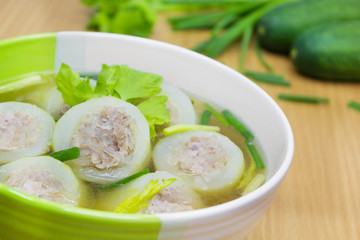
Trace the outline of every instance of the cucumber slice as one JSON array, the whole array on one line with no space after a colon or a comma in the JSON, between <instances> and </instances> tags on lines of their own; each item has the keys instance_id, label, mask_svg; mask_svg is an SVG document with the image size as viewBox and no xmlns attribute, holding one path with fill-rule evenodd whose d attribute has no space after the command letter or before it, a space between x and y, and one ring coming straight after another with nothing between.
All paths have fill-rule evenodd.
<instances>
[{"instance_id":1,"label":"cucumber slice","mask_svg":"<svg viewBox=\"0 0 360 240\"><path fill-rule=\"evenodd\" d=\"M155 146L153 153L153 159L156 170L167 171L181 178L197 192L205 194L220 194L232 189L239 180L244 170L244 161L243 154L239 147L233 143L230 139L218 133L214 132L199 130L184 132L171 135L159 141Z\"/></svg>"},{"instance_id":2,"label":"cucumber slice","mask_svg":"<svg viewBox=\"0 0 360 240\"><path fill-rule=\"evenodd\" d=\"M25 193L38 197L56 202L74 206L84 206L87 198L87 190L85 185L82 181L78 179L67 165L49 156L41 156L37 157L23 158L12 162L2 166L0 166L0 181L7 185Z\"/></svg>"},{"instance_id":3,"label":"cucumber slice","mask_svg":"<svg viewBox=\"0 0 360 240\"><path fill-rule=\"evenodd\" d=\"M40 108L32 104L16 102L4 102L0 104L0 165L24 157L34 156L49 153L53 134L54 123L55 124L54 120L50 115Z\"/></svg>"},{"instance_id":4,"label":"cucumber slice","mask_svg":"<svg viewBox=\"0 0 360 240\"><path fill-rule=\"evenodd\" d=\"M66 161L80 177L87 181L103 184L117 181L135 173L147 167L151 156L149 126L145 118L138 109L138 108L131 104L114 97L102 97L91 99L73 107L64 114L59 120L56 125L54 133L53 144L54 151L58 151L72 147L79 147L80 151L80 156L77 160Z\"/></svg>"},{"instance_id":5,"label":"cucumber slice","mask_svg":"<svg viewBox=\"0 0 360 240\"><path fill-rule=\"evenodd\" d=\"M144 213L151 214L173 212L186 211L196 209L203 208L204 204L198 194L193 191L185 182L172 174L162 171L157 171L157 172L144 175L123 186L113 189L103 194L100 200L96 202L95 207L97 209L112 211L116 208L118 204L122 202L124 199L140 193L144 190L145 186L152 180L160 180L159 181L170 179L178 179L163 189L147 202L145 203L149 205L141 209L138 213Z\"/></svg>"},{"instance_id":6,"label":"cucumber slice","mask_svg":"<svg viewBox=\"0 0 360 240\"><path fill-rule=\"evenodd\" d=\"M162 91L159 95L164 95L168 97L168 100L166 104L171 117L171 125L180 124L195 124L196 118L195 111L190 99L185 93L178 88L174 86L169 84L163 83L161 87Z\"/></svg>"}]
</instances>

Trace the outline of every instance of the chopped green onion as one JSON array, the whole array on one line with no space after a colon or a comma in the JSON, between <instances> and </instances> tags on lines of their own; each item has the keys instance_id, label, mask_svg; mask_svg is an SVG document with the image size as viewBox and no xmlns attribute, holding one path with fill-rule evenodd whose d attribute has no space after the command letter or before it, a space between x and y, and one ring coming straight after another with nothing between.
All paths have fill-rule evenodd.
<instances>
[{"instance_id":1,"label":"chopped green onion","mask_svg":"<svg viewBox=\"0 0 360 240\"><path fill-rule=\"evenodd\" d=\"M352 108L358 111L360 111L360 103L353 101L352 101L348 103L348 107Z\"/></svg>"},{"instance_id":2,"label":"chopped green onion","mask_svg":"<svg viewBox=\"0 0 360 240\"><path fill-rule=\"evenodd\" d=\"M257 41L255 45L255 51L258 58L258 59L263 66L270 72L272 72L273 71L273 67L267 63L267 62L264 58L262 54L261 48L259 42Z\"/></svg>"},{"instance_id":3,"label":"chopped green onion","mask_svg":"<svg viewBox=\"0 0 360 240\"><path fill-rule=\"evenodd\" d=\"M246 70L245 75L257 81L262 82L278 85L286 86L290 86L291 84L289 81L285 80L283 76L269 73L262 73L251 71L247 71Z\"/></svg>"},{"instance_id":4,"label":"chopped green onion","mask_svg":"<svg viewBox=\"0 0 360 240\"><path fill-rule=\"evenodd\" d=\"M255 176L246 188L242 194L243 195L245 195L253 191L258 188L265 182L266 178L264 174L263 174L260 173Z\"/></svg>"},{"instance_id":5,"label":"chopped green onion","mask_svg":"<svg viewBox=\"0 0 360 240\"><path fill-rule=\"evenodd\" d=\"M67 149L51 153L50 156L63 162L66 161L75 159L79 157L80 153L80 152L78 147L73 147L68 149Z\"/></svg>"},{"instance_id":6,"label":"chopped green onion","mask_svg":"<svg viewBox=\"0 0 360 240\"><path fill-rule=\"evenodd\" d=\"M249 184L256 174L257 168L257 167L254 161L251 161L250 165L247 169L243 175L243 176L238 186L237 187L238 191L240 189L245 189L248 184Z\"/></svg>"},{"instance_id":7,"label":"chopped green onion","mask_svg":"<svg viewBox=\"0 0 360 240\"><path fill-rule=\"evenodd\" d=\"M230 126L230 124L224 117L208 104L206 103L204 103L204 106L218 119L226 126Z\"/></svg>"},{"instance_id":8,"label":"chopped green onion","mask_svg":"<svg viewBox=\"0 0 360 240\"><path fill-rule=\"evenodd\" d=\"M150 172L149 169L145 169L141 171L123 179L116 182L100 186L99 189L104 190L108 190L116 187L121 186L137 178Z\"/></svg>"},{"instance_id":9,"label":"chopped green onion","mask_svg":"<svg viewBox=\"0 0 360 240\"><path fill-rule=\"evenodd\" d=\"M250 130L238 119L228 110L223 110L222 112L225 117L230 124L236 129L248 140L250 140L254 139L254 136Z\"/></svg>"},{"instance_id":10,"label":"chopped green onion","mask_svg":"<svg viewBox=\"0 0 360 240\"><path fill-rule=\"evenodd\" d=\"M242 39L240 53L239 63L238 67L238 71L241 72L243 71L243 69L245 62L248 49L251 38L252 32L253 31L252 26L248 26L245 30Z\"/></svg>"},{"instance_id":11,"label":"chopped green onion","mask_svg":"<svg viewBox=\"0 0 360 240\"><path fill-rule=\"evenodd\" d=\"M265 167L264 163L260 155L255 147L252 142L248 141L246 141L246 145L247 145L250 152L256 165L258 169L264 169Z\"/></svg>"},{"instance_id":12,"label":"chopped green onion","mask_svg":"<svg viewBox=\"0 0 360 240\"><path fill-rule=\"evenodd\" d=\"M207 125L209 124L212 113L208 110L205 110L202 114L200 121L200 125Z\"/></svg>"},{"instance_id":13,"label":"chopped green onion","mask_svg":"<svg viewBox=\"0 0 360 240\"><path fill-rule=\"evenodd\" d=\"M163 130L163 134L166 136L167 136L180 132L190 131L195 130L200 130L209 131L220 132L220 128L216 126L199 125L191 124L178 124L166 128Z\"/></svg>"},{"instance_id":14,"label":"chopped green onion","mask_svg":"<svg viewBox=\"0 0 360 240\"><path fill-rule=\"evenodd\" d=\"M318 97L314 96L308 96L300 95L288 94L280 93L278 96L278 98L283 100L300 102L316 104L321 103L328 103L329 101L329 99L327 98Z\"/></svg>"}]
</instances>

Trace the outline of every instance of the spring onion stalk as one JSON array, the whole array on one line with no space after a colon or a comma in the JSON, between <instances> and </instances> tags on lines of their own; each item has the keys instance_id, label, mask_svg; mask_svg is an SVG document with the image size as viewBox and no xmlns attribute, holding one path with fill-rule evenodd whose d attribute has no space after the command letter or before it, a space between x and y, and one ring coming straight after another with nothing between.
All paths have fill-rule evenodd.
<instances>
[{"instance_id":1,"label":"spring onion stalk","mask_svg":"<svg viewBox=\"0 0 360 240\"><path fill-rule=\"evenodd\" d=\"M194 51L197 52L203 52L213 40L213 38L209 38L211 39L208 39L200 43L191 49Z\"/></svg>"},{"instance_id":2,"label":"spring onion stalk","mask_svg":"<svg viewBox=\"0 0 360 240\"><path fill-rule=\"evenodd\" d=\"M208 110L204 110L206 111L203 111L200 121L200 125L207 125L209 124L212 113Z\"/></svg>"},{"instance_id":3,"label":"spring onion stalk","mask_svg":"<svg viewBox=\"0 0 360 240\"><path fill-rule=\"evenodd\" d=\"M284 0L277 1L273 1L256 10L240 19L231 26L226 32L219 36L215 38L215 40L211 42L205 51L206 55L210 57L214 58L220 54L227 47L239 37L244 31L248 27L254 25L256 21L260 19L263 15L281 2L284 2Z\"/></svg>"},{"instance_id":4,"label":"spring onion stalk","mask_svg":"<svg viewBox=\"0 0 360 240\"><path fill-rule=\"evenodd\" d=\"M253 140L254 138L254 136L250 130L238 119L228 110L223 110L222 112L228 122L237 130L249 141Z\"/></svg>"},{"instance_id":5,"label":"spring onion stalk","mask_svg":"<svg viewBox=\"0 0 360 240\"><path fill-rule=\"evenodd\" d=\"M77 147L71 147L73 148L66 149L59 151L51 153L50 156L54 158L63 162L66 161L75 159L79 157L80 153L79 148Z\"/></svg>"},{"instance_id":6,"label":"spring onion stalk","mask_svg":"<svg viewBox=\"0 0 360 240\"><path fill-rule=\"evenodd\" d=\"M247 71L246 70L245 75L251 78L256 81L273 84L275 85L290 86L291 86L291 83L289 81L285 80L283 76L269 73L262 73L251 71Z\"/></svg>"},{"instance_id":7,"label":"spring onion stalk","mask_svg":"<svg viewBox=\"0 0 360 240\"><path fill-rule=\"evenodd\" d=\"M216 23L218 21L223 17L225 13L223 12L219 12L215 13L195 14L188 15L169 18L168 20L171 25L173 30L177 30L196 29L204 29L213 27Z\"/></svg>"},{"instance_id":8,"label":"spring onion stalk","mask_svg":"<svg viewBox=\"0 0 360 240\"><path fill-rule=\"evenodd\" d=\"M254 161L251 161L250 165L245 172L238 186L237 187L238 190L243 189L245 189L255 176L256 174L257 169L256 165Z\"/></svg>"},{"instance_id":9,"label":"spring onion stalk","mask_svg":"<svg viewBox=\"0 0 360 240\"><path fill-rule=\"evenodd\" d=\"M253 157L253 159L258 169L264 169L265 167L264 163L261 157L253 143L249 141L246 141L246 145L247 145L252 157Z\"/></svg>"},{"instance_id":10,"label":"spring onion stalk","mask_svg":"<svg viewBox=\"0 0 360 240\"><path fill-rule=\"evenodd\" d=\"M230 126L230 124L227 120L226 118L225 118L213 108L208 104L206 103L204 103L204 105L207 109L208 110L218 119L226 126Z\"/></svg>"},{"instance_id":11,"label":"spring onion stalk","mask_svg":"<svg viewBox=\"0 0 360 240\"><path fill-rule=\"evenodd\" d=\"M240 55L238 67L238 71L241 72L243 71L243 69L245 62L248 49L251 38L252 30L253 32L252 26L250 26L245 29L245 30L242 38L240 51Z\"/></svg>"},{"instance_id":12,"label":"spring onion stalk","mask_svg":"<svg viewBox=\"0 0 360 240\"><path fill-rule=\"evenodd\" d=\"M320 97L312 96L299 95L291 94L280 93L279 95L278 93L278 99L290 101L301 102L315 104L324 103L328 103L329 101L329 99Z\"/></svg>"},{"instance_id":13,"label":"spring onion stalk","mask_svg":"<svg viewBox=\"0 0 360 240\"><path fill-rule=\"evenodd\" d=\"M266 178L264 174L263 174L260 173L255 176L246 188L242 194L243 195L245 195L253 191L258 188L265 182Z\"/></svg>"},{"instance_id":14,"label":"spring onion stalk","mask_svg":"<svg viewBox=\"0 0 360 240\"><path fill-rule=\"evenodd\" d=\"M104 190L108 190L117 187L121 186L137 178L150 172L149 169L145 169L141 171L123 179L118 181L117 182L104 185L100 186L99 189Z\"/></svg>"},{"instance_id":15,"label":"spring onion stalk","mask_svg":"<svg viewBox=\"0 0 360 240\"><path fill-rule=\"evenodd\" d=\"M214 37L218 35L221 31L222 30L228 26L236 20L238 16L238 13L234 12L227 14L221 19L216 23L211 31L211 36Z\"/></svg>"},{"instance_id":16,"label":"spring onion stalk","mask_svg":"<svg viewBox=\"0 0 360 240\"><path fill-rule=\"evenodd\" d=\"M348 107L352 108L358 111L360 111L360 103L358 102L352 101L348 103Z\"/></svg>"},{"instance_id":17,"label":"spring onion stalk","mask_svg":"<svg viewBox=\"0 0 360 240\"><path fill-rule=\"evenodd\" d=\"M190 131L195 130L200 130L209 131L220 132L220 128L216 126L199 125L193 124L178 124L166 128L163 130L163 134L166 136L167 136L180 132Z\"/></svg>"},{"instance_id":18,"label":"spring onion stalk","mask_svg":"<svg viewBox=\"0 0 360 240\"><path fill-rule=\"evenodd\" d=\"M256 42L255 47L255 52L258 58L258 59L263 66L270 72L274 71L273 70L273 67L270 65L268 63L263 56L259 42Z\"/></svg>"}]
</instances>

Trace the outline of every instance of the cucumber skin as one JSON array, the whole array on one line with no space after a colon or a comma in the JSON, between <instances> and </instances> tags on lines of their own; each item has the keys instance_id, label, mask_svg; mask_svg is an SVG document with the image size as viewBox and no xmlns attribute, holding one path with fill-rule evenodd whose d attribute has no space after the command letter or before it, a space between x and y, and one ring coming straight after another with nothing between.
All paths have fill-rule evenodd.
<instances>
[{"instance_id":1,"label":"cucumber skin","mask_svg":"<svg viewBox=\"0 0 360 240\"><path fill-rule=\"evenodd\" d=\"M330 23L315 27L302 33L294 42L291 51L291 56L293 63L300 73L317 78L338 81L360 81L360 20L358 21L353 21L337 23Z\"/></svg>"},{"instance_id":2,"label":"cucumber skin","mask_svg":"<svg viewBox=\"0 0 360 240\"><path fill-rule=\"evenodd\" d=\"M258 35L261 46L271 51L282 53L288 53L292 43L301 32L309 28L319 25L331 22L360 19L360 0L321 0L307 1L303 0L301 1L291 2L283 4L264 15L258 24Z\"/></svg>"}]
</instances>

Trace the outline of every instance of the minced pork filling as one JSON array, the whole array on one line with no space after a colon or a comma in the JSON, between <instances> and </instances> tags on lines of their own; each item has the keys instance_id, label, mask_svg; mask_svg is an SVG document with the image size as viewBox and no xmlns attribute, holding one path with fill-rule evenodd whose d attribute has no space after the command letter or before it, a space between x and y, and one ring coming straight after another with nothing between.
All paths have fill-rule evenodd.
<instances>
[{"instance_id":1,"label":"minced pork filling","mask_svg":"<svg viewBox=\"0 0 360 240\"><path fill-rule=\"evenodd\" d=\"M60 203L71 205L76 205L76 202L68 199L63 195L64 189L63 185L55 179L55 178L48 170L29 168L30 169L15 170L10 173L5 183L5 184L18 190L29 194L38 197Z\"/></svg>"},{"instance_id":2,"label":"minced pork filling","mask_svg":"<svg viewBox=\"0 0 360 240\"><path fill-rule=\"evenodd\" d=\"M28 147L32 145L37 141L39 137L41 132L37 119L35 119L30 115L26 113L14 112L4 112L0 114L0 151L13 151L19 149Z\"/></svg>"},{"instance_id":3,"label":"minced pork filling","mask_svg":"<svg viewBox=\"0 0 360 240\"><path fill-rule=\"evenodd\" d=\"M216 169L221 169L227 164L225 152L222 147L217 141L214 137L198 137L194 136L189 139L185 144L176 148L173 156L175 161L174 163L178 169L187 175L193 175L204 176L208 173L213 171Z\"/></svg>"},{"instance_id":4,"label":"minced pork filling","mask_svg":"<svg viewBox=\"0 0 360 240\"><path fill-rule=\"evenodd\" d=\"M110 107L106 107L100 112L87 114L83 121L80 124L72 139L72 145L80 148L80 159L85 166L91 166L101 170L104 169L108 169L114 167L120 167L127 163L125 158L130 155L135 149L135 139L131 118L125 113L116 108Z\"/></svg>"},{"instance_id":5,"label":"minced pork filling","mask_svg":"<svg viewBox=\"0 0 360 240\"><path fill-rule=\"evenodd\" d=\"M192 208L190 201L187 198L184 193L174 188L168 187L167 187L163 189L158 193L148 202L148 206L147 206L140 211L140 213L152 214L161 213L177 212L193 210L193 206Z\"/></svg>"}]
</instances>

